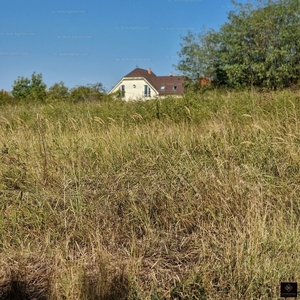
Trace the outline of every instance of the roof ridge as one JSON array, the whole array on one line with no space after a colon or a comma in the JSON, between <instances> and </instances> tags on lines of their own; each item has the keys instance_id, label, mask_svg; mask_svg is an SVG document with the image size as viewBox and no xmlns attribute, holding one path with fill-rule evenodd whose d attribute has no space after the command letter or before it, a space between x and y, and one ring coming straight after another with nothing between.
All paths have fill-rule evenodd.
<instances>
[{"instance_id":1,"label":"roof ridge","mask_svg":"<svg viewBox=\"0 0 300 300\"><path fill-rule=\"evenodd\" d=\"M139 77L146 79L159 93L164 94L170 94L174 93L183 92L184 87L183 89L182 83L183 85L184 76L174 76L173 74L168 76L169 75L158 76L154 73L153 73L151 69L145 69L139 68L137 67L125 76L124 77L124 78L128 78Z\"/></svg>"}]
</instances>

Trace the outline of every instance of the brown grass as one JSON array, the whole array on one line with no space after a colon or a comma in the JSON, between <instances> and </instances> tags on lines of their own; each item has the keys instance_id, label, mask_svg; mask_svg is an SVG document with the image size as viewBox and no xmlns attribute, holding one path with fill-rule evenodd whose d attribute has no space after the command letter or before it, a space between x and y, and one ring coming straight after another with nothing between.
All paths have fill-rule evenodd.
<instances>
[{"instance_id":1,"label":"brown grass","mask_svg":"<svg viewBox=\"0 0 300 300\"><path fill-rule=\"evenodd\" d=\"M300 258L297 252L299 246L299 156L299 120L300 106L298 93L280 92L269 94L234 94L227 96L208 94L187 99L159 101L160 117L156 116L158 103L115 103L115 110L110 103L47 104L29 107L7 106L0 108L0 140L2 144L0 155L0 224L1 250L0 273L0 299L278 299L280 281L298 280Z\"/></svg>"}]
</instances>

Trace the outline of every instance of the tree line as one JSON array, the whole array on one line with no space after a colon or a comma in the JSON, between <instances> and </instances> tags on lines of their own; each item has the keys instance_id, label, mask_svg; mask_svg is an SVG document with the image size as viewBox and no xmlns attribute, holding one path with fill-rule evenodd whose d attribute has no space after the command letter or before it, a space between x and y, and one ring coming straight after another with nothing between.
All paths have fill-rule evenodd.
<instances>
[{"instance_id":1,"label":"tree line","mask_svg":"<svg viewBox=\"0 0 300 300\"><path fill-rule=\"evenodd\" d=\"M43 81L42 74L37 74L34 72L30 79L26 77L19 77L14 82L11 93L4 90L0 90L0 104L12 103L27 102L34 102L32 101L41 102L49 101L64 100L73 102L86 101L96 101L103 100L107 96L104 88L102 83L89 84L86 86L77 86L70 89L65 86L64 82L54 83L48 90L46 85Z\"/></svg>"},{"instance_id":2,"label":"tree line","mask_svg":"<svg viewBox=\"0 0 300 300\"><path fill-rule=\"evenodd\" d=\"M237 88L254 86L271 89L286 88L299 82L300 74L300 0L254 0L245 4L241 4L233 1L234 9L228 15L228 21L220 27L219 31L207 30L197 34L189 33L182 38L181 49L179 53L179 63L175 67L188 78L188 85L195 88L199 87L199 79L205 77L213 79L214 85Z\"/></svg>"}]
</instances>

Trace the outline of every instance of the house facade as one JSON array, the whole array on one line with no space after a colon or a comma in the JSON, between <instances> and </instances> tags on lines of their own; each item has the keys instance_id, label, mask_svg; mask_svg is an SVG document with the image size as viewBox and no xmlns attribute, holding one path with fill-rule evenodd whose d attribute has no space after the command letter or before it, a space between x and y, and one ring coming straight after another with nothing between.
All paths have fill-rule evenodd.
<instances>
[{"instance_id":1,"label":"house facade","mask_svg":"<svg viewBox=\"0 0 300 300\"><path fill-rule=\"evenodd\" d=\"M128 74L121 79L112 89L109 94L119 91L122 98L127 101L134 100L144 100L151 99L157 97L164 97L168 95L180 96L184 93L184 89L183 84L185 78L182 76L173 76L172 73L168 76L156 76L150 68L147 70L139 68L136 68Z\"/></svg>"}]
</instances>

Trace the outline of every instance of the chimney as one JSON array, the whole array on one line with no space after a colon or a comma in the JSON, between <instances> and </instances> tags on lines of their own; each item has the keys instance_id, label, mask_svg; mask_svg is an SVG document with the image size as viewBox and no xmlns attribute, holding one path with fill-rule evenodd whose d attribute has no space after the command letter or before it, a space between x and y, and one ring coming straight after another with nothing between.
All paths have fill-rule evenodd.
<instances>
[{"instance_id":1,"label":"chimney","mask_svg":"<svg viewBox=\"0 0 300 300\"><path fill-rule=\"evenodd\" d=\"M151 68L148 68L148 74L151 74Z\"/></svg>"},{"instance_id":2,"label":"chimney","mask_svg":"<svg viewBox=\"0 0 300 300\"><path fill-rule=\"evenodd\" d=\"M173 75L172 71L171 73L170 71L170 77L174 76Z\"/></svg>"}]
</instances>

